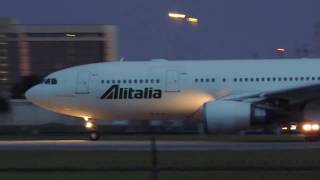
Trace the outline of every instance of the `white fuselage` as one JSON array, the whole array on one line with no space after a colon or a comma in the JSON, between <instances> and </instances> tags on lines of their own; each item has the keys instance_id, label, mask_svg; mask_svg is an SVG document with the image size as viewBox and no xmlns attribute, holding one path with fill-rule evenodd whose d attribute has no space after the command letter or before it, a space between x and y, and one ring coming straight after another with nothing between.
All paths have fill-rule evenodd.
<instances>
[{"instance_id":1,"label":"white fuselage","mask_svg":"<svg viewBox=\"0 0 320 180\"><path fill-rule=\"evenodd\" d=\"M27 92L26 96L34 103L49 110L73 116L86 117L97 119L139 119L143 120L154 119L177 119L196 118L195 114L199 111L206 102L227 97L266 92L320 83L320 59L275 59L273 60L211 60L169 61L164 60L148 61L116 62L111 62L91 64L74 67L59 71L48 75L45 79L57 79L57 84L39 84Z\"/></svg>"}]
</instances>

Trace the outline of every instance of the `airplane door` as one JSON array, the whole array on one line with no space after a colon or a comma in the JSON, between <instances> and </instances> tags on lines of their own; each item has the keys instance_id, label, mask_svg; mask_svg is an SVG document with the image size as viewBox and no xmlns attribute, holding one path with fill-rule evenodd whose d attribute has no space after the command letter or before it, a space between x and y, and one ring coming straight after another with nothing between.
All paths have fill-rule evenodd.
<instances>
[{"instance_id":1,"label":"airplane door","mask_svg":"<svg viewBox=\"0 0 320 180\"><path fill-rule=\"evenodd\" d=\"M79 94L88 94L90 93L89 89L89 85L90 73L88 72L78 72L77 76L76 87L76 92L74 93Z\"/></svg>"},{"instance_id":2,"label":"airplane door","mask_svg":"<svg viewBox=\"0 0 320 180\"><path fill-rule=\"evenodd\" d=\"M179 82L179 73L176 71L171 70L166 72L166 91L169 92L178 92L180 91Z\"/></svg>"}]
</instances>

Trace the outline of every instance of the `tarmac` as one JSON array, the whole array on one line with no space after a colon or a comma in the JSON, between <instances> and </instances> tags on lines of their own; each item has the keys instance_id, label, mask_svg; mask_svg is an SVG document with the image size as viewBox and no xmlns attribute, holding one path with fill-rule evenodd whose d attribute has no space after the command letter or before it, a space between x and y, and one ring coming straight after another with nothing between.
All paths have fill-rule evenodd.
<instances>
[{"instance_id":1,"label":"tarmac","mask_svg":"<svg viewBox=\"0 0 320 180\"><path fill-rule=\"evenodd\" d=\"M0 140L0 151L12 150L17 151L55 150L70 151L107 151L105 150L114 151L151 151L151 141L123 141L115 140L105 141L103 140L99 141L77 140ZM196 151L219 150L231 150L235 151L254 150L287 150L291 149L295 150L308 149L320 149L320 142L225 142L203 141L164 141L160 140L156 142L157 150L164 151Z\"/></svg>"}]
</instances>

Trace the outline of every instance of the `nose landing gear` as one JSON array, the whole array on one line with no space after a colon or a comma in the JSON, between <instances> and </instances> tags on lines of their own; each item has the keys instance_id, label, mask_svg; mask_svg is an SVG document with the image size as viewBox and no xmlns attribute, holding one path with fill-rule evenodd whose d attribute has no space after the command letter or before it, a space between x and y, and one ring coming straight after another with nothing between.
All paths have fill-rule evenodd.
<instances>
[{"instance_id":1,"label":"nose landing gear","mask_svg":"<svg viewBox=\"0 0 320 180\"><path fill-rule=\"evenodd\" d=\"M90 134L89 137L90 140L95 141L100 139L100 135L97 130L97 128L96 121L92 119L85 118L86 121L85 124L86 129L88 130Z\"/></svg>"}]
</instances>

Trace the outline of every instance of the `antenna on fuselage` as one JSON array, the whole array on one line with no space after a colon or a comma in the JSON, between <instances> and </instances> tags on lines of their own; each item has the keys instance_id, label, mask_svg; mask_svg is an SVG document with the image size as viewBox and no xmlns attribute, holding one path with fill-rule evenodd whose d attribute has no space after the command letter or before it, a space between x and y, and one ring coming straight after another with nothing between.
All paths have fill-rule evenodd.
<instances>
[{"instance_id":1,"label":"antenna on fuselage","mask_svg":"<svg viewBox=\"0 0 320 180\"><path fill-rule=\"evenodd\" d=\"M124 56L123 58L122 56L119 61L122 62L125 60Z\"/></svg>"}]
</instances>

